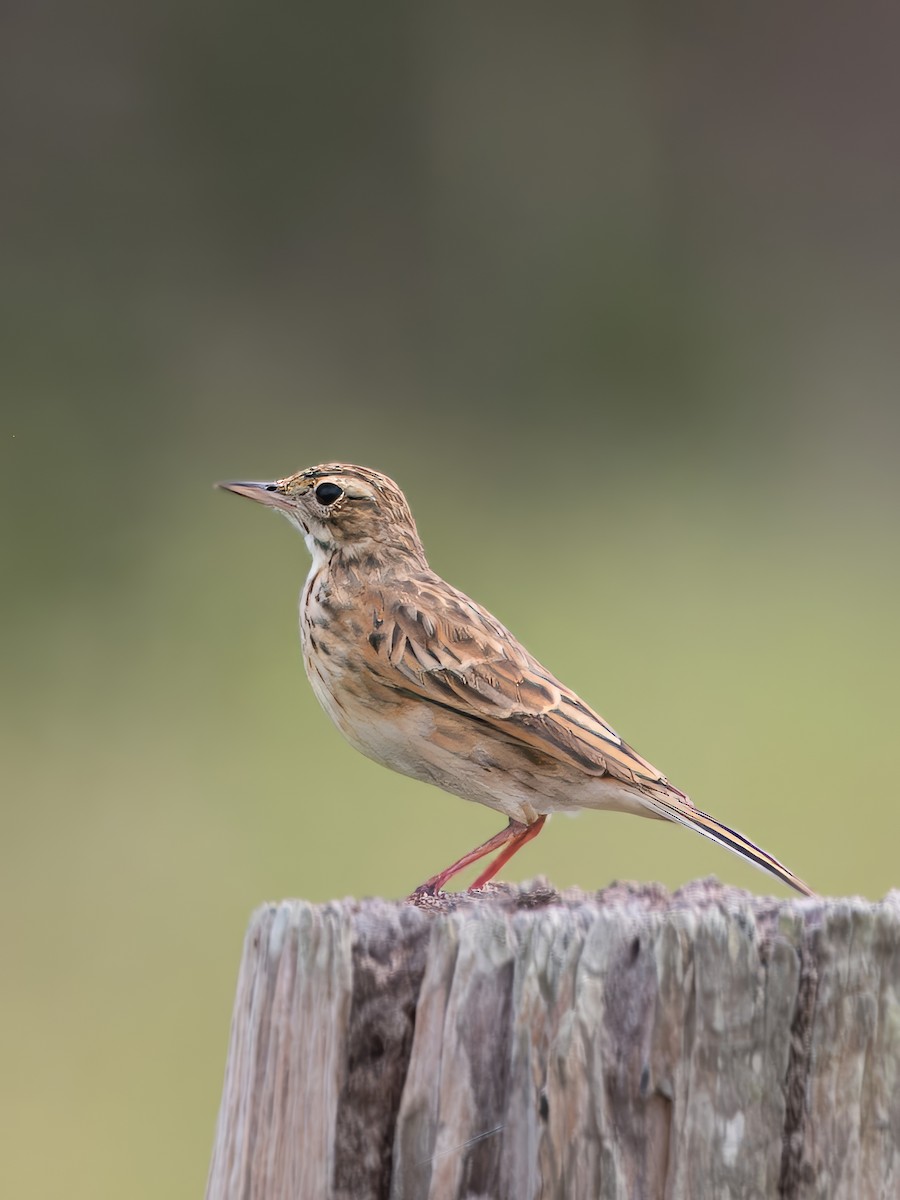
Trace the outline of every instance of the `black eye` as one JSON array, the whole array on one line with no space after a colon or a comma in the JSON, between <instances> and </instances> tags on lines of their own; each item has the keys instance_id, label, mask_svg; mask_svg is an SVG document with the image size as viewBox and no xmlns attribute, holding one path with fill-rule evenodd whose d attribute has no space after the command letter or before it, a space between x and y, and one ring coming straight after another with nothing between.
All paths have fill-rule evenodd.
<instances>
[{"instance_id":1,"label":"black eye","mask_svg":"<svg viewBox=\"0 0 900 1200\"><path fill-rule=\"evenodd\" d=\"M322 482L315 490L316 499L323 505L327 506L336 502L344 493L342 487L330 482Z\"/></svg>"}]
</instances>

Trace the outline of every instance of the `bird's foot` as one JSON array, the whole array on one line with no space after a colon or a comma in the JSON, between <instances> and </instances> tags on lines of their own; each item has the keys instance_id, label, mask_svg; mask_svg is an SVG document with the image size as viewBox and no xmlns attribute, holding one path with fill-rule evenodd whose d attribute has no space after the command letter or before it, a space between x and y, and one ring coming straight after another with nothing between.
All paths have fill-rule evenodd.
<instances>
[{"instance_id":1,"label":"bird's foot","mask_svg":"<svg viewBox=\"0 0 900 1200\"><path fill-rule=\"evenodd\" d=\"M440 894L440 887L432 880L428 880L414 889L407 899L413 901L425 898L431 898Z\"/></svg>"}]
</instances>

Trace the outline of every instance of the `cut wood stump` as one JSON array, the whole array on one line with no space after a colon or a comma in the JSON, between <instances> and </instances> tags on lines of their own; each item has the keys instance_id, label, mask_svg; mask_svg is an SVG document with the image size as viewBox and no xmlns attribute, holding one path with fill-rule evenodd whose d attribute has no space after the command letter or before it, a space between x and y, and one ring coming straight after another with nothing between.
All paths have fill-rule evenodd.
<instances>
[{"instance_id":1,"label":"cut wood stump","mask_svg":"<svg viewBox=\"0 0 900 1200\"><path fill-rule=\"evenodd\" d=\"M701 880L672 895L657 886L615 885L597 894L558 893L541 882L413 903L349 900L318 906L291 900L256 912L245 940L207 1194L208 1200L583 1200L591 1198L895 1198L900 1196L900 892L877 904L856 900L774 901Z\"/></svg>"}]
</instances>

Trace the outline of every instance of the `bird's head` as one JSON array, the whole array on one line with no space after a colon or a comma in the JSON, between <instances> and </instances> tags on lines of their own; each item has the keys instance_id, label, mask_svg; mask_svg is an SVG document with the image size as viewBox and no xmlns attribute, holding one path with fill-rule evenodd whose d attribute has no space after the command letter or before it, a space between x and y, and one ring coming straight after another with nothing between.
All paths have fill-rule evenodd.
<instances>
[{"instance_id":1,"label":"bird's head","mask_svg":"<svg viewBox=\"0 0 900 1200\"><path fill-rule=\"evenodd\" d=\"M253 499L282 513L300 530L315 560L328 560L336 553L349 562L372 556L389 566L391 556L402 555L424 560L421 544L410 508L401 490L390 478L373 470L358 466L331 463L312 467L270 482L228 481L216 486Z\"/></svg>"}]
</instances>

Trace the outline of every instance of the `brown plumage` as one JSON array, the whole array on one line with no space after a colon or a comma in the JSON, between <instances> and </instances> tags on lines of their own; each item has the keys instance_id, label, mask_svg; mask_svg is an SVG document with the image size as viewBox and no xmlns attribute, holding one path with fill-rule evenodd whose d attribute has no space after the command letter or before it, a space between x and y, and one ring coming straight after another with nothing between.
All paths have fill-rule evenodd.
<instances>
[{"instance_id":1,"label":"brown plumage","mask_svg":"<svg viewBox=\"0 0 900 1200\"><path fill-rule=\"evenodd\" d=\"M626 744L605 720L551 674L488 612L429 569L409 506L395 482L372 470L343 464L325 464L270 483L224 483L219 486L267 504L286 515L302 533L314 560L301 596L300 627L305 666L315 694L338 728L357 749L381 764L502 812L510 821L506 829L421 885L420 892L438 892L459 870L498 849L500 853L471 886L480 888L518 849L539 832L549 812L586 808L613 809L680 823L708 837L806 895L814 893L788 868L744 837L699 810L653 766Z\"/></svg>"}]
</instances>

